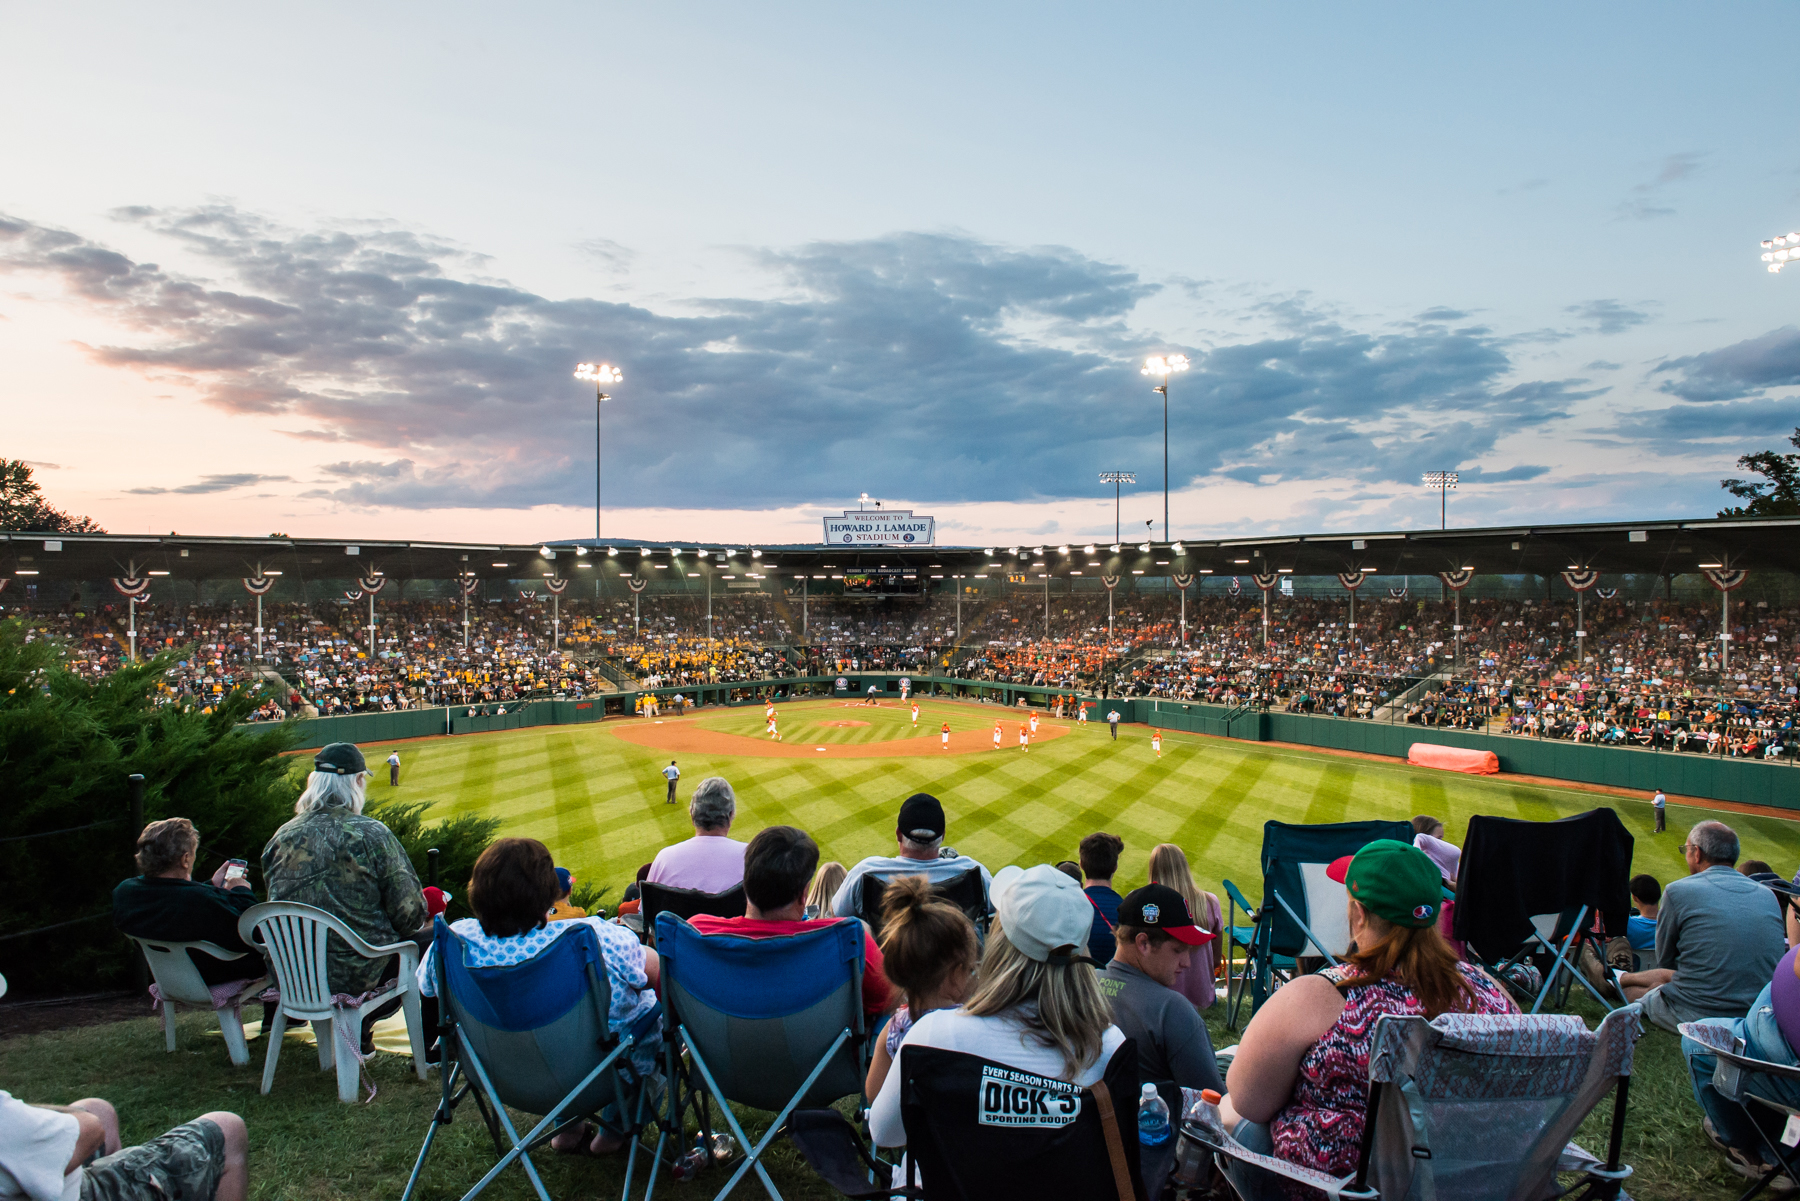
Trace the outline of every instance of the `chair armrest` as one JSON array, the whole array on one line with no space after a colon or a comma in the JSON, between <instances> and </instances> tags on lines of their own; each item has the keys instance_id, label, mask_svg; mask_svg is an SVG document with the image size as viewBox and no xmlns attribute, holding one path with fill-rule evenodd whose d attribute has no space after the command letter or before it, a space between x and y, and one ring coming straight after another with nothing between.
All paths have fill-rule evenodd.
<instances>
[{"instance_id":1,"label":"chair armrest","mask_svg":"<svg viewBox=\"0 0 1800 1201\"><path fill-rule=\"evenodd\" d=\"M1261 1169L1275 1175L1309 1186L1322 1192L1334 1201L1341 1197L1347 1198L1378 1195L1371 1189L1366 1195L1353 1190L1354 1174L1340 1177L1309 1169L1277 1158L1252 1151L1226 1134L1223 1146L1217 1149L1219 1154Z\"/></svg>"},{"instance_id":2,"label":"chair armrest","mask_svg":"<svg viewBox=\"0 0 1800 1201\"><path fill-rule=\"evenodd\" d=\"M248 952L235 952L229 951L209 941L202 940L186 944L187 949L201 951L209 956L222 961L230 961L244 958Z\"/></svg>"},{"instance_id":3,"label":"chair armrest","mask_svg":"<svg viewBox=\"0 0 1800 1201\"><path fill-rule=\"evenodd\" d=\"M1236 885L1228 879L1224 879L1221 884L1232 901L1255 921L1259 915L1257 908L1250 903Z\"/></svg>"}]
</instances>

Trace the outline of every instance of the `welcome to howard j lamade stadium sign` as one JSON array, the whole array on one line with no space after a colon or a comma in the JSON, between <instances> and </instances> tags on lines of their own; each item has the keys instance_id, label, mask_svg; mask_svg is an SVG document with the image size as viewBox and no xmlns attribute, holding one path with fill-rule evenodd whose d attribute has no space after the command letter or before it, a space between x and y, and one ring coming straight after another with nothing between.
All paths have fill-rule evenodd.
<instances>
[{"instance_id":1,"label":"welcome to howard j lamade stadium sign","mask_svg":"<svg viewBox=\"0 0 1800 1201\"><path fill-rule=\"evenodd\" d=\"M933 545L935 537L935 517L914 516L911 511L888 511L862 512L846 511L841 517L827 516L823 519L825 544L835 546L868 547L900 547Z\"/></svg>"}]
</instances>

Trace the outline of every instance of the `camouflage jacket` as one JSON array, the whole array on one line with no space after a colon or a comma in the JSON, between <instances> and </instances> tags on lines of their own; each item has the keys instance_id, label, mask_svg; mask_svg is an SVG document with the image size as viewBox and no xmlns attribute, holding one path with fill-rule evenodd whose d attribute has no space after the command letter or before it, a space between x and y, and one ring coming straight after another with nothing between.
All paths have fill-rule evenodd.
<instances>
[{"instance_id":1,"label":"camouflage jacket","mask_svg":"<svg viewBox=\"0 0 1800 1201\"><path fill-rule=\"evenodd\" d=\"M420 884L408 856L393 833L379 821L335 808L294 817L277 831L263 851L262 868L269 900L306 903L338 916L371 945L382 946L409 938L429 920ZM362 958L333 936L327 944L328 973L333 992L356 995L375 988L389 960Z\"/></svg>"}]
</instances>

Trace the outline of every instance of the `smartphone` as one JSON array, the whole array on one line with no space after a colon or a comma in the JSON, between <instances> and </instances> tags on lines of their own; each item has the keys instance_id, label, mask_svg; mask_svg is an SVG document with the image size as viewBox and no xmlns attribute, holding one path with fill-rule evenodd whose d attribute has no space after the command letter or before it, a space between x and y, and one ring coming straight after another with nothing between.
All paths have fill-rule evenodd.
<instances>
[{"instance_id":1,"label":"smartphone","mask_svg":"<svg viewBox=\"0 0 1800 1201\"><path fill-rule=\"evenodd\" d=\"M226 868L223 879L229 880L247 878L248 862L241 859L226 860Z\"/></svg>"}]
</instances>

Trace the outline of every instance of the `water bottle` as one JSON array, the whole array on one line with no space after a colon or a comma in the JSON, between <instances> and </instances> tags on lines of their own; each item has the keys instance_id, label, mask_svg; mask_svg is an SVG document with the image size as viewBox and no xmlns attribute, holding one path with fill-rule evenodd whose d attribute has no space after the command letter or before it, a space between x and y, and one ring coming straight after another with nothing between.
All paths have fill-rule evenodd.
<instances>
[{"instance_id":1,"label":"water bottle","mask_svg":"<svg viewBox=\"0 0 1800 1201\"><path fill-rule=\"evenodd\" d=\"M1183 1113L1170 1179L1179 1187L1196 1188L1205 1184L1210 1177L1215 1151L1224 1146L1224 1136L1218 1106L1221 1095L1213 1090L1195 1090L1183 1088Z\"/></svg>"},{"instance_id":2,"label":"water bottle","mask_svg":"<svg viewBox=\"0 0 1800 1201\"><path fill-rule=\"evenodd\" d=\"M1144 1083L1139 1105L1138 1124L1140 1143L1146 1146L1160 1146L1170 1140L1171 1132L1168 1106L1161 1098L1154 1084Z\"/></svg>"},{"instance_id":3,"label":"water bottle","mask_svg":"<svg viewBox=\"0 0 1800 1201\"><path fill-rule=\"evenodd\" d=\"M704 1135L697 1135L695 1146L671 1164L670 1169L672 1178L678 1180L693 1180L711 1161Z\"/></svg>"}]
</instances>

